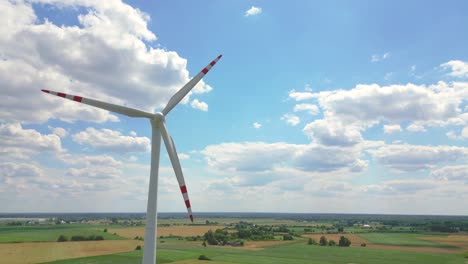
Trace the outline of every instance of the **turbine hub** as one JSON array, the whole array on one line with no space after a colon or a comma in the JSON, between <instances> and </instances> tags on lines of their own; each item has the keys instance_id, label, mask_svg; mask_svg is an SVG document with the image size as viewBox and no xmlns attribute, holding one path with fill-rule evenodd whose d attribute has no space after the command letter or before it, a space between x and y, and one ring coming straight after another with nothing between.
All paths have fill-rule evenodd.
<instances>
[{"instance_id":1,"label":"turbine hub","mask_svg":"<svg viewBox=\"0 0 468 264\"><path fill-rule=\"evenodd\" d=\"M159 123L160 122L165 122L165 116L160 112L158 112L154 114L153 120Z\"/></svg>"}]
</instances>

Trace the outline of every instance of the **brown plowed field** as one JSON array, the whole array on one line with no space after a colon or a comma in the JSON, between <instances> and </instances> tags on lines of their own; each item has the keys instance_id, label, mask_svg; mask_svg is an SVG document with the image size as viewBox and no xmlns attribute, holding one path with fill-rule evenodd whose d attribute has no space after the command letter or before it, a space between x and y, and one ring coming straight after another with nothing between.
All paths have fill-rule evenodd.
<instances>
[{"instance_id":1,"label":"brown plowed field","mask_svg":"<svg viewBox=\"0 0 468 264\"><path fill-rule=\"evenodd\" d=\"M209 230L213 230L220 229L224 228L224 226L172 226L168 227L158 227L157 234L158 237L163 236L169 236L169 235L186 237L187 236L191 236L202 235ZM109 233L116 233L120 236L133 239L137 236L144 237L145 230L142 226L138 228L133 228L111 229L108 230Z\"/></svg>"},{"instance_id":2,"label":"brown plowed field","mask_svg":"<svg viewBox=\"0 0 468 264\"><path fill-rule=\"evenodd\" d=\"M92 256L103 255L130 251L134 250L137 245L143 245L143 241L129 240L110 240L106 241L94 241L72 242L48 242L26 243L0 243L0 262L3 263L13 264L38 263L47 262L64 259Z\"/></svg>"},{"instance_id":3,"label":"brown plowed field","mask_svg":"<svg viewBox=\"0 0 468 264\"><path fill-rule=\"evenodd\" d=\"M450 235L446 237L420 237L421 240L425 240L442 244L447 245L455 246L459 248L448 248L426 247L399 246L374 244L355 234L303 234L302 236L307 238L311 238L315 239L318 244L321 236L325 236L328 240L333 239L337 244L341 236L344 236L351 240L351 247L360 247L362 243L366 243L366 248L371 248L391 250L413 251L421 252L444 253L460 253L464 252L468 250L468 235Z\"/></svg>"},{"instance_id":4,"label":"brown plowed field","mask_svg":"<svg viewBox=\"0 0 468 264\"><path fill-rule=\"evenodd\" d=\"M443 244L459 247L460 251L464 251L468 250L468 235L464 234L463 235L455 234L454 235L450 235L446 237L421 237L420 239L438 243Z\"/></svg>"}]
</instances>

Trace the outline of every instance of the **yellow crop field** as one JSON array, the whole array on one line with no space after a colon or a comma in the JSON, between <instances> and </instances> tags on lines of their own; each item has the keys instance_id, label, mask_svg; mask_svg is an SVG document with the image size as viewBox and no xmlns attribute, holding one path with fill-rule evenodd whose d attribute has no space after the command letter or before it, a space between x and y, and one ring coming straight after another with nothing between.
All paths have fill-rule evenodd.
<instances>
[{"instance_id":1,"label":"yellow crop field","mask_svg":"<svg viewBox=\"0 0 468 264\"><path fill-rule=\"evenodd\" d=\"M36 263L53 261L57 260L89 256L93 256L132 251L138 245L143 245L143 241L129 240L110 240L108 241L94 241L72 242L44 242L22 243L0 243L0 257L1 263L16 264Z\"/></svg>"}]
</instances>

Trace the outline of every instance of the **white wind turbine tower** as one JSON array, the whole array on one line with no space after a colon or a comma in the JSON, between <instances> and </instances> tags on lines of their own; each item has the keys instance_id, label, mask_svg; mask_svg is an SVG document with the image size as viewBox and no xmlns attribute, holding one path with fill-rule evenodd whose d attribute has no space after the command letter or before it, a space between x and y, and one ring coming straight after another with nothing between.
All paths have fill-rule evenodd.
<instances>
[{"instance_id":1,"label":"white wind turbine tower","mask_svg":"<svg viewBox=\"0 0 468 264\"><path fill-rule=\"evenodd\" d=\"M218 61L223 56L220 55L208 65L172 96L168 103L162 111L154 114L131 108L108 103L86 98L47 90L41 90L44 92L85 104L131 117L145 118L149 118L152 128L151 166L147 210L147 219L145 231L143 264L154 264L156 260L157 218L157 199L158 177L160 154L161 136L163 139L172 165L184 199L190 219L193 223L193 217L189 199L181 167L172 137L169 134L165 124L165 116L175 107Z\"/></svg>"}]
</instances>

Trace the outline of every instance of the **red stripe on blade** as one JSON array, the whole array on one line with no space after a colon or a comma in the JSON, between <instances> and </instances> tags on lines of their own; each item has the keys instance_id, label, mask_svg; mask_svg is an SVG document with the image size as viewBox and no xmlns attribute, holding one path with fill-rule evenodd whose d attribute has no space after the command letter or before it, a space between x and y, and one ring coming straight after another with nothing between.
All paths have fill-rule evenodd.
<instances>
[{"instance_id":1,"label":"red stripe on blade","mask_svg":"<svg viewBox=\"0 0 468 264\"><path fill-rule=\"evenodd\" d=\"M187 193L187 189L185 185L180 187L181 191L183 194L186 193Z\"/></svg>"},{"instance_id":2,"label":"red stripe on blade","mask_svg":"<svg viewBox=\"0 0 468 264\"><path fill-rule=\"evenodd\" d=\"M205 68L201 71L205 74L209 71L207 68Z\"/></svg>"},{"instance_id":3,"label":"red stripe on blade","mask_svg":"<svg viewBox=\"0 0 468 264\"><path fill-rule=\"evenodd\" d=\"M81 102L82 101L82 97L78 96L73 96L73 101Z\"/></svg>"},{"instance_id":4,"label":"red stripe on blade","mask_svg":"<svg viewBox=\"0 0 468 264\"><path fill-rule=\"evenodd\" d=\"M218 58L219 59L224 55L219 55Z\"/></svg>"},{"instance_id":5,"label":"red stripe on blade","mask_svg":"<svg viewBox=\"0 0 468 264\"><path fill-rule=\"evenodd\" d=\"M209 64L212 66L214 66L216 63L216 61L213 61Z\"/></svg>"},{"instance_id":6,"label":"red stripe on blade","mask_svg":"<svg viewBox=\"0 0 468 264\"><path fill-rule=\"evenodd\" d=\"M57 93L57 96L65 98L66 96L66 94L62 93Z\"/></svg>"},{"instance_id":7,"label":"red stripe on blade","mask_svg":"<svg viewBox=\"0 0 468 264\"><path fill-rule=\"evenodd\" d=\"M41 91L47 93L51 93L49 92L51 91L47 90L42 89Z\"/></svg>"},{"instance_id":8,"label":"red stripe on blade","mask_svg":"<svg viewBox=\"0 0 468 264\"><path fill-rule=\"evenodd\" d=\"M186 207L188 208L192 207L190 205L190 201L189 200L185 200Z\"/></svg>"},{"instance_id":9,"label":"red stripe on blade","mask_svg":"<svg viewBox=\"0 0 468 264\"><path fill-rule=\"evenodd\" d=\"M191 221L192 223L193 221L193 215L189 215L189 217Z\"/></svg>"}]
</instances>

